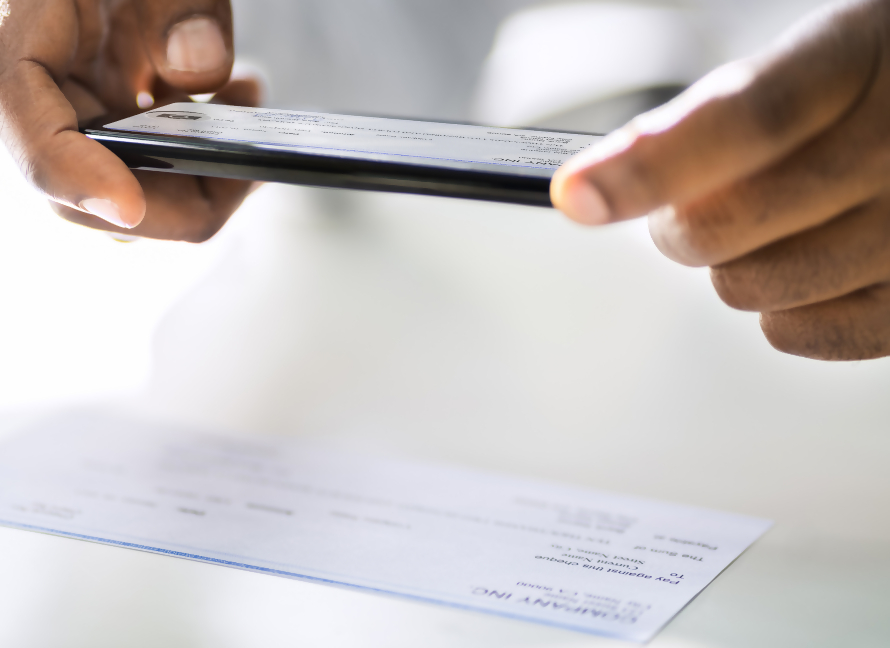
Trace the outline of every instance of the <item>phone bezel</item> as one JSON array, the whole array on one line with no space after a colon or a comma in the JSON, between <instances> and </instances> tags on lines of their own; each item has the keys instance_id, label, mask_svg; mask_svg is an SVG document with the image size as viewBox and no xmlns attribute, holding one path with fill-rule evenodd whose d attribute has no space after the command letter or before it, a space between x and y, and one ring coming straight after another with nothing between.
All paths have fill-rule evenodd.
<instances>
[{"instance_id":1,"label":"phone bezel","mask_svg":"<svg viewBox=\"0 0 890 648\"><path fill-rule=\"evenodd\" d=\"M549 195L550 178L516 174L367 159L273 149L241 143L190 137L121 131L105 128L83 128L83 133L112 151L133 169L258 181L279 182L325 187L418 194L493 201L547 207L552 207Z\"/></svg>"}]
</instances>

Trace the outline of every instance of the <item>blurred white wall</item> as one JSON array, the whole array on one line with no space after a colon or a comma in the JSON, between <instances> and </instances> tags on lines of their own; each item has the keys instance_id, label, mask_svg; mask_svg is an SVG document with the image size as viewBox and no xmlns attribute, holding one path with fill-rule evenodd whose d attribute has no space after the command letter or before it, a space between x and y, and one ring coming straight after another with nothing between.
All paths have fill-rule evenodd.
<instances>
[{"instance_id":1,"label":"blurred white wall","mask_svg":"<svg viewBox=\"0 0 890 648\"><path fill-rule=\"evenodd\" d=\"M651 88L689 85L720 62L718 54L710 44L699 13L686 9L622 3L586 2L535 7L515 13L502 23L481 72L473 106L473 117L477 122L509 126L520 126L536 124L560 114L590 104Z\"/></svg>"},{"instance_id":2,"label":"blurred white wall","mask_svg":"<svg viewBox=\"0 0 890 648\"><path fill-rule=\"evenodd\" d=\"M564 11L589 12L618 4L638 12L674 12L673 24L693 38L688 51L703 51L703 60L683 62L684 80L689 72L754 52L813 7L822 4L817 0L671 0L593 2L556 0L233 0L236 23L236 48L239 56L264 68L271 82L270 105L336 112L409 116L434 119L468 119L473 115L474 94L499 26L514 30L526 9L551 9L537 14L539 23ZM606 35L612 43L639 43L644 50L588 61L588 72L618 76L639 77L638 66L652 67L653 62L645 59L650 22L644 19L636 26L631 18L623 24L610 23ZM558 49L585 52L570 40L581 37L571 22L560 26L558 20L532 34L517 64L525 70L531 61L555 61L554 73L560 76ZM604 37L603 30L594 25L588 40ZM651 39L677 39L657 33ZM529 83L548 82L537 75ZM665 52L656 47L649 51L660 56ZM576 61L568 63L573 70L581 65ZM520 16L504 24L519 11Z\"/></svg>"}]
</instances>

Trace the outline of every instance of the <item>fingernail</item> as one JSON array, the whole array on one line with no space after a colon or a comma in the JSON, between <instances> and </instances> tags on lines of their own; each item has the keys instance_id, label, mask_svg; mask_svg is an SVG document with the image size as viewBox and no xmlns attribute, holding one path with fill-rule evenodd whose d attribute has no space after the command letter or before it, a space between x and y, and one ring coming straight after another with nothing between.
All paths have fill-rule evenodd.
<instances>
[{"instance_id":1,"label":"fingernail","mask_svg":"<svg viewBox=\"0 0 890 648\"><path fill-rule=\"evenodd\" d=\"M610 221L610 211L608 206L601 194L591 183L581 178L576 177L564 183L555 193L553 202L556 207L574 220L584 224L595 225L604 224Z\"/></svg>"},{"instance_id":2,"label":"fingernail","mask_svg":"<svg viewBox=\"0 0 890 648\"><path fill-rule=\"evenodd\" d=\"M118 206L111 201L103 199L96 199L94 198L85 200L80 203L80 207L84 210L118 227L129 229L133 227L122 220Z\"/></svg>"},{"instance_id":3,"label":"fingernail","mask_svg":"<svg viewBox=\"0 0 890 648\"><path fill-rule=\"evenodd\" d=\"M140 241L141 237L138 236L125 234L117 232L104 232L108 237L117 242L124 243L130 243Z\"/></svg>"},{"instance_id":4,"label":"fingernail","mask_svg":"<svg viewBox=\"0 0 890 648\"><path fill-rule=\"evenodd\" d=\"M143 91L137 94L136 101L138 107L143 110L151 108L155 102L153 95L147 92Z\"/></svg>"},{"instance_id":5,"label":"fingernail","mask_svg":"<svg viewBox=\"0 0 890 648\"><path fill-rule=\"evenodd\" d=\"M186 20L175 25L168 34L167 53L168 64L171 69L187 72L207 72L216 70L225 65L228 57L221 29L215 20L205 17L199 17Z\"/></svg>"}]
</instances>

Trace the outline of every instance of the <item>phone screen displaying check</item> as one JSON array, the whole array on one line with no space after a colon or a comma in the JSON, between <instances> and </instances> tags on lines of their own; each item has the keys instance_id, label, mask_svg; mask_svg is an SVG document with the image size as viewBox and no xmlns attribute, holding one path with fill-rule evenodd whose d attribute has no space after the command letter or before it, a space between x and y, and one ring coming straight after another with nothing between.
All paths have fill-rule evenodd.
<instances>
[{"instance_id":1,"label":"phone screen displaying check","mask_svg":"<svg viewBox=\"0 0 890 648\"><path fill-rule=\"evenodd\" d=\"M218 141L236 142L274 149L295 150L342 157L394 161L446 167L471 168L547 177L566 160L599 139L597 135L565 133L371 117L352 116L296 111L249 108L210 104L179 103L146 112L105 126L113 130L196 137Z\"/></svg>"},{"instance_id":2,"label":"phone screen displaying check","mask_svg":"<svg viewBox=\"0 0 890 648\"><path fill-rule=\"evenodd\" d=\"M324 186L406 192L549 205L547 190L552 174L564 161L600 140L601 135L307 112L195 103L176 103L104 125L100 131L84 131L126 159L131 167L185 173L312 184Z\"/></svg>"}]
</instances>

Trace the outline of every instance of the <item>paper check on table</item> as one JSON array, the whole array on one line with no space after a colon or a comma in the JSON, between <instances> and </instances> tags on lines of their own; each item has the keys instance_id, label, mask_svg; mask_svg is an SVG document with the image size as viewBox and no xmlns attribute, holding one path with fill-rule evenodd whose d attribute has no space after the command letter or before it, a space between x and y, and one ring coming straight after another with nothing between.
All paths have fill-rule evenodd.
<instances>
[{"instance_id":1,"label":"paper check on table","mask_svg":"<svg viewBox=\"0 0 890 648\"><path fill-rule=\"evenodd\" d=\"M81 416L49 419L0 445L0 524L283 576L392 594L639 642L647 641L771 525L762 519L459 468L384 459L326 450L297 441L250 437L225 437L102 418Z\"/></svg>"}]
</instances>

